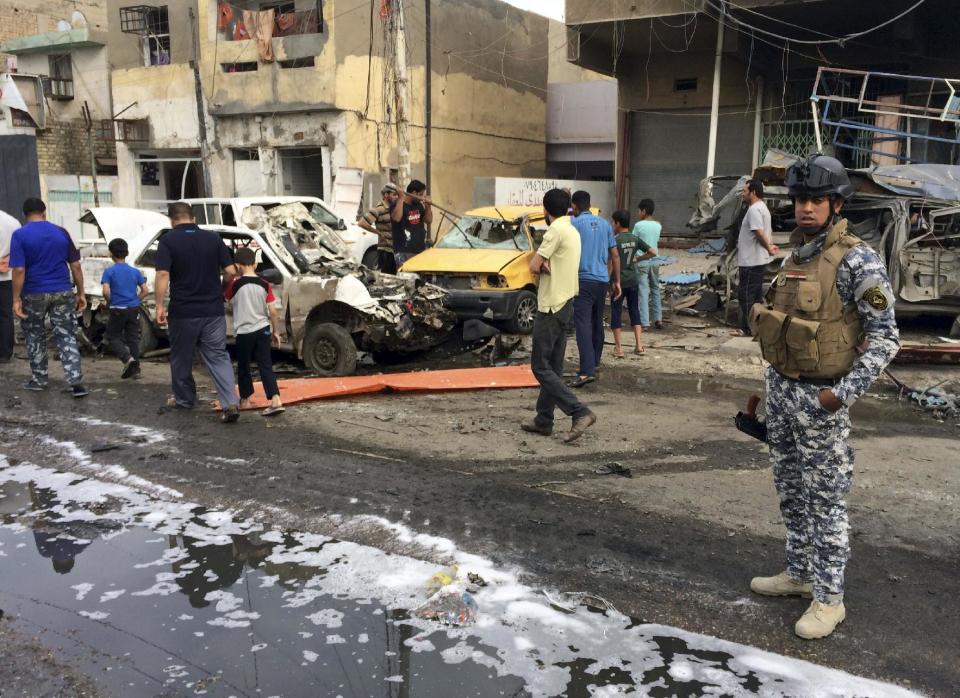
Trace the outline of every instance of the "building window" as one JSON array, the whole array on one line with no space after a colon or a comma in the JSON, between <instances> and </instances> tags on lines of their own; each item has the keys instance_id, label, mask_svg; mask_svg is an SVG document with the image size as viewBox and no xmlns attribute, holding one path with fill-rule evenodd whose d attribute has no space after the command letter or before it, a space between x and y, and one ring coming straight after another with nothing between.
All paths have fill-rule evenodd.
<instances>
[{"instance_id":1,"label":"building window","mask_svg":"<svg viewBox=\"0 0 960 698\"><path fill-rule=\"evenodd\" d=\"M218 10L217 29L222 39L230 41L245 40L252 38L243 20L243 11L258 12L273 11L272 37L282 37L296 35L321 33L323 28L322 7L322 0L218 0Z\"/></svg>"},{"instance_id":2,"label":"building window","mask_svg":"<svg viewBox=\"0 0 960 698\"><path fill-rule=\"evenodd\" d=\"M258 67L258 63L254 61L252 62L225 63L221 64L223 72L228 73L253 72L257 71Z\"/></svg>"},{"instance_id":3,"label":"building window","mask_svg":"<svg viewBox=\"0 0 960 698\"><path fill-rule=\"evenodd\" d=\"M72 62L70 54L52 54L48 56L49 78L45 81L44 90L48 98L59 100L72 100L74 96L74 90L72 70Z\"/></svg>"},{"instance_id":4,"label":"building window","mask_svg":"<svg viewBox=\"0 0 960 698\"><path fill-rule=\"evenodd\" d=\"M166 65L170 64L171 60L170 52L171 48L168 8L164 6L143 8L144 22L144 32L142 36L144 66Z\"/></svg>"},{"instance_id":5,"label":"building window","mask_svg":"<svg viewBox=\"0 0 960 698\"><path fill-rule=\"evenodd\" d=\"M288 60L282 60L278 61L281 69L288 69L310 67L315 67L315 57L311 56L310 57L290 59Z\"/></svg>"},{"instance_id":6,"label":"building window","mask_svg":"<svg viewBox=\"0 0 960 698\"><path fill-rule=\"evenodd\" d=\"M690 92L697 91L698 87L698 78L682 78L674 80L674 92Z\"/></svg>"}]
</instances>

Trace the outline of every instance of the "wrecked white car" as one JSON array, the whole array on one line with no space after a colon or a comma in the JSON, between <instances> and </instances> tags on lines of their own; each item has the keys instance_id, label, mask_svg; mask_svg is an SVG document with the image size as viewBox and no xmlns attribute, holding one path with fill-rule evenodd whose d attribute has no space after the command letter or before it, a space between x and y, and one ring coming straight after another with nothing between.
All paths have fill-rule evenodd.
<instances>
[{"instance_id":1,"label":"wrecked white car","mask_svg":"<svg viewBox=\"0 0 960 698\"><path fill-rule=\"evenodd\" d=\"M446 291L413 277L389 275L362 267L349 259L342 240L318 224L301 203L273 207L269 212L255 205L244 212L243 228L224 226L201 226L218 234L232 251L244 246L257 250L257 273L274 285L284 326L284 341L280 348L296 353L315 374L327 376L353 374L360 351L387 354L411 353L429 349L442 343L456 326L456 316L445 307ZM135 229L135 225L105 225L107 217L116 223L131 222L145 211L102 209L111 212L105 216L96 208L85 214L100 223L100 240L80 242L89 308L83 320L84 335L91 344L98 345L108 315L98 282L103 270L110 262L106 241L115 237L125 237L130 247L130 262L142 270L152 290L155 274L154 264L159 239L167 232L169 224L154 227L152 234L136 233L124 235L122 228ZM153 349L166 329L155 325L152 295L147 299L142 316L143 349ZM230 303L226 303L228 330L232 329Z\"/></svg>"},{"instance_id":2,"label":"wrecked white car","mask_svg":"<svg viewBox=\"0 0 960 698\"><path fill-rule=\"evenodd\" d=\"M898 165L873 167L867 170L847 170L858 192L844 205L843 215L850 223L850 230L876 250L884 260L897 297L897 313L902 316L931 315L956 316L960 311L960 167L944 165ZM736 240L745 207L738 196L746 177L709 177L701 182L695 213L688 225L706 238L711 230L726 234L726 252L712 281L716 288L735 289L737 283ZM764 182L765 200L771 212L774 242L785 246L795 225L793 207L783 184L784 173L795 158L775 152L772 158L756 169L752 175ZM727 194L714 204L714 186L731 187ZM780 260L773 260L770 270L771 279L779 267Z\"/></svg>"}]
</instances>

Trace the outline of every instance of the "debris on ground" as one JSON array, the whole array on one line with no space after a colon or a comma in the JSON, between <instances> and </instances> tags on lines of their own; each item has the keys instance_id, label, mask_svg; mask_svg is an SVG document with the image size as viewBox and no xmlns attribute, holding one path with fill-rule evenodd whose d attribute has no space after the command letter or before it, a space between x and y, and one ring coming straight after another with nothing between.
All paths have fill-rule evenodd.
<instances>
[{"instance_id":1,"label":"debris on ground","mask_svg":"<svg viewBox=\"0 0 960 698\"><path fill-rule=\"evenodd\" d=\"M620 475L628 478L632 478L632 473L631 469L624 466L618 462L610 462L610 463L599 465L594 471L595 474L600 475Z\"/></svg>"},{"instance_id":2,"label":"debris on ground","mask_svg":"<svg viewBox=\"0 0 960 698\"><path fill-rule=\"evenodd\" d=\"M431 595L422 605L413 610L413 615L418 618L433 621L452 626L461 626L473 624L476 620L478 607L469 587L475 592L477 587L486 586L486 582L478 575L473 573L463 573L458 565L455 564L432 575L425 586Z\"/></svg>"},{"instance_id":3,"label":"debris on ground","mask_svg":"<svg viewBox=\"0 0 960 698\"><path fill-rule=\"evenodd\" d=\"M951 364L960 364L960 341L953 340L939 343L903 343L897 355L894 359L894 363Z\"/></svg>"}]
</instances>

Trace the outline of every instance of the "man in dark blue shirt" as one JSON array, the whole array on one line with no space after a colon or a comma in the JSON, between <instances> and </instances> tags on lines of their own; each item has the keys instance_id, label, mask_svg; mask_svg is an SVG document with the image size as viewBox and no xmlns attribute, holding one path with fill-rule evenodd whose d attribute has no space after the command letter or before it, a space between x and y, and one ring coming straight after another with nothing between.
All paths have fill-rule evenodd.
<instances>
[{"instance_id":1,"label":"man in dark blue shirt","mask_svg":"<svg viewBox=\"0 0 960 698\"><path fill-rule=\"evenodd\" d=\"M82 384L81 360L77 339L76 313L81 313L86 307L79 253L67 231L47 221L45 203L38 198L28 198L23 205L23 213L27 223L13 233L10 245L9 266L12 272L14 313L22 322L32 374L31 378L23 387L34 392L46 390L48 379L48 358L45 319L49 315L69 391L77 399L89 394Z\"/></svg>"},{"instance_id":2,"label":"man in dark blue shirt","mask_svg":"<svg viewBox=\"0 0 960 698\"><path fill-rule=\"evenodd\" d=\"M601 358L605 335L603 322L607 293L614 299L621 297L620 276L620 259L616 240L610 223L590 212L591 198L588 192L581 190L571 195L574 214L571 222L581 236L581 252L579 270L579 292L574 301L574 316L580 364L578 378L571 384L575 387L580 387L594 381Z\"/></svg>"},{"instance_id":3,"label":"man in dark blue shirt","mask_svg":"<svg viewBox=\"0 0 960 698\"><path fill-rule=\"evenodd\" d=\"M194 353L198 350L214 382L222 411L222 420L226 423L236 422L239 417L239 399L236 389L232 362L226 350L226 324L220 271L225 271L228 283L237 273L230 253L217 233L200 229L196 224L190 205L177 201L169 206L168 212L173 228L160 238L156 258L155 300L157 321L160 325L167 323L166 293L170 288L169 327L171 376L174 396L167 405L188 409L196 404L196 387L192 372Z\"/></svg>"}]
</instances>

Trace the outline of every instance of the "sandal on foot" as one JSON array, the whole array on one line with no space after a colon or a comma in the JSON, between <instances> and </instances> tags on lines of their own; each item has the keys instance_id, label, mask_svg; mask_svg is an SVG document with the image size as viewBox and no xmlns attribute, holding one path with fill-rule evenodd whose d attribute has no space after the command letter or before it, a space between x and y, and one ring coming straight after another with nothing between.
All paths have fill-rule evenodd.
<instances>
[{"instance_id":1,"label":"sandal on foot","mask_svg":"<svg viewBox=\"0 0 960 698\"><path fill-rule=\"evenodd\" d=\"M281 414L285 411L285 407L281 406L270 406L261 411L261 415L265 417L269 417L274 416Z\"/></svg>"}]
</instances>

